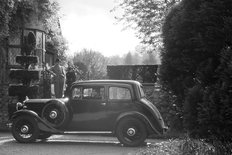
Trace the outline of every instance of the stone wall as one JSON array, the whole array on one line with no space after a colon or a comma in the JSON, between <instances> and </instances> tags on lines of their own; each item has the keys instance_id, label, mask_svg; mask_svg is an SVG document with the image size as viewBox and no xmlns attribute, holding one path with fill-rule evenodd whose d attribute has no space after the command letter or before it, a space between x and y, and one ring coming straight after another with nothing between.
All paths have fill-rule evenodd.
<instances>
[{"instance_id":1,"label":"stone wall","mask_svg":"<svg viewBox=\"0 0 232 155\"><path fill-rule=\"evenodd\" d=\"M7 60L6 54L6 50L3 45L5 43L1 43L0 46L0 130L6 128L6 125L5 125L8 119L8 116L7 107L9 99L8 94L8 90L7 79L8 79L7 77L8 73L6 67L6 62L7 64L6 58Z\"/></svg>"},{"instance_id":2,"label":"stone wall","mask_svg":"<svg viewBox=\"0 0 232 155\"><path fill-rule=\"evenodd\" d=\"M8 117L8 105L11 104L15 104L17 101L17 97L12 97L8 96L8 85L0 85L0 130L8 130L6 123L7 124L9 118Z\"/></svg>"}]
</instances>

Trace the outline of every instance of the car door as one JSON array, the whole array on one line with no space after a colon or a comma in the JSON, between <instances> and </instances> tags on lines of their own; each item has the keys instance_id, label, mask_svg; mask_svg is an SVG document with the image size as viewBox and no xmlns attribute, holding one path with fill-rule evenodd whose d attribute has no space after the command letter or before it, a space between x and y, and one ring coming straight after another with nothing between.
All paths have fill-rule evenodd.
<instances>
[{"instance_id":1,"label":"car door","mask_svg":"<svg viewBox=\"0 0 232 155\"><path fill-rule=\"evenodd\" d=\"M79 86L73 87L72 91L72 95L70 103L71 103L71 107L73 115L72 120L69 126L69 130L74 131L103 131L108 129L105 125L106 117L106 113L105 109L106 103L105 87L102 85L81 85L83 86Z\"/></svg>"},{"instance_id":2,"label":"car door","mask_svg":"<svg viewBox=\"0 0 232 155\"><path fill-rule=\"evenodd\" d=\"M115 123L119 115L125 113L134 109L133 102L134 95L131 86L126 84L112 84L107 86L107 96L108 98L106 108L107 113L107 118L106 122L108 122L108 127L112 129L115 127Z\"/></svg>"}]
</instances>

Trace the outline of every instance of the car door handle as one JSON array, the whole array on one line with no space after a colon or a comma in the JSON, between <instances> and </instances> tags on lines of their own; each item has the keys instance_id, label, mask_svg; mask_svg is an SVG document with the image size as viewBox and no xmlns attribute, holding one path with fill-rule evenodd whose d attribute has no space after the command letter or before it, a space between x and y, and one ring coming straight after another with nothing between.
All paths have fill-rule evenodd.
<instances>
[{"instance_id":1,"label":"car door handle","mask_svg":"<svg viewBox=\"0 0 232 155\"><path fill-rule=\"evenodd\" d=\"M105 106L107 104L105 103L99 103L103 106Z\"/></svg>"}]
</instances>

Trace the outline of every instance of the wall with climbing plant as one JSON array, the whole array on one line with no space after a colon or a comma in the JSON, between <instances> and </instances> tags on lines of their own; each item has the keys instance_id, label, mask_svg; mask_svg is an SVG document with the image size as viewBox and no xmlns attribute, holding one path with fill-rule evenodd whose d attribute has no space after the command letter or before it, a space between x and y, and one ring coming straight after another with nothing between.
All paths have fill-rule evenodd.
<instances>
[{"instance_id":1,"label":"wall with climbing plant","mask_svg":"<svg viewBox=\"0 0 232 155\"><path fill-rule=\"evenodd\" d=\"M14 58L22 52L19 51L23 48L20 46L20 35L22 31L25 27L32 27L46 32L46 50L52 51L54 53L59 57L64 60L65 58L65 52L67 48L66 42L61 33L60 25L59 24L59 20L61 17L59 14L59 4L56 2L52 2L49 0L1 0L0 3L0 68L1 66L0 75L0 129L6 127L5 125L8 119L7 105L17 101L16 97L9 97L8 92L9 83L13 83L9 79L9 70L15 67L20 68L20 64L17 64ZM19 43L19 45L14 47L10 48L14 50L9 50L10 42Z\"/></svg>"}]
</instances>

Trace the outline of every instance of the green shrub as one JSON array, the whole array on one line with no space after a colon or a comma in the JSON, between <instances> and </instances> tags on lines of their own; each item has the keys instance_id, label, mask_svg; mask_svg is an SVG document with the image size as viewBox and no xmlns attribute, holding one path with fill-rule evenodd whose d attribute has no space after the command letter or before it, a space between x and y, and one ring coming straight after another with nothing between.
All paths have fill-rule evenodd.
<instances>
[{"instance_id":1,"label":"green shrub","mask_svg":"<svg viewBox=\"0 0 232 155\"><path fill-rule=\"evenodd\" d=\"M229 47L221 52L220 60L220 64L215 71L215 78L217 78L217 81L205 87L204 92L202 103L199 104L198 113L199 131L199 135L201 135L205 138L214 137L218 140L224 142L231 142L232 132L232 103L231 105L232 99L232 64L231 66L232 58L232 51Z\"/></svg>"},{"instance_id":2,"label":"green shrub","mask_svg":"<svg viewBox=\"0 0 232 155\"><path fill-rule=\"evenodd\" d=\"M162 64L160 68L160 72L162 84L165 88L171 91L176 97L178 101L176 104L180 112L184 111L186 112L179 115L184 117L184 125L191 134L201 137L208 138L213 135L222 141L230 141L230 137L232 137L232 93L232 69L231 60L232 50L231 52L232 21L231 14L232 0L215 0L211 1L199 0L182 0L178 5L172 8L165 20L163 27L163 36L164 48L161 53L162 59ZM197 91L198 84L201 88Z\"/></svg>"},{"instance_id":3,"label":"green shrub","mask_svg":"<svg viewBox=\"0 0 232 155\"><path fill-rule=\"evenodd\" d=\"M188 134L189 132L190 136L195 137L198 133L199 124L197 120L198 120L198 113L199 103L202 103L203 94L203 90L201 86L199 85L197 85L192 88L191 88L186 96L185 102L183 106L184 112L184 121L183 123L186 130L187 128Z\"/></svg>"},{"instance_id":4,"label":"green shrub","mask_svg":"<svg viewBox=\"0 0 232 155\"><path fill-rule=\"evenodd\" d=\"M183 132L182 118L182 112L180 108L176 105L178 104L176 98L172 93L162 89L163 88L158 88L160 89L155 89L154 94L153 92L152 97L148 97L156 106L159 110L163 118L165 123L169 128L168 132L173 134L174 135L178 134Z\"/></svg>"},{"instance_id":5,"label":"green shrub","mask_svg":"<svg viewBox=\"0 0 232 155\"><path fill-rule=\"evenodd\" d=\"M222 154L217 154L216 148L212 145L202 140L196 139L191 139L187 136L183 139L170 139L166 141L160 142L154 143L156 144L151 144L149 145L145 148L140 149L136 154L141 155L221 155L225 153L219 152ZM220 145L219 143L220 147L222 147L221 143Z\"/></svg>"}]
</instances>

